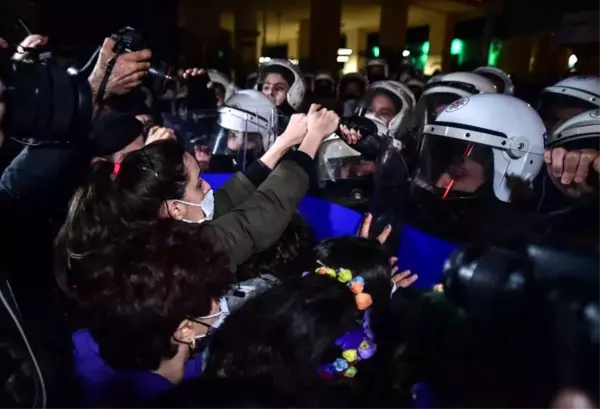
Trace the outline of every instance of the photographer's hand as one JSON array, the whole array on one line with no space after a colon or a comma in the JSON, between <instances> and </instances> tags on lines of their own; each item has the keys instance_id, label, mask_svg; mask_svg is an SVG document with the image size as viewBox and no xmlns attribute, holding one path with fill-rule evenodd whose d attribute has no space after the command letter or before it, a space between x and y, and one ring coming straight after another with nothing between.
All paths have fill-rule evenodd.
<instances>
[{"instance_id":1,"label":"photographer's hand","mask_svg":"<svg viewBox=\"0 0 600 409\"><path fill-rule=\"evenodd\" d=\"M140 86L144 77L148 74L148 70L150 67L149 59L153 56L150 50L146 49L140 51L122 54L118 56L108 80L103 99L117 95L123 95ZM95 66L88 79L95 99L106 71L107 63L116 55L113 51L115 44L114 39L106 38L101 49Z\"/></svg>"},{"instance_id":2,"label":"photographer's hand","mask_svg":"<svg viewBox=\"0 0 600 409\"><path fill-rule=\"evenodd\" d=\"M43 36L38 34L33 34L28 36L19 44L17 48L17 52L11 58L16 61L21 61L25 60L31 55L29 50L34 49L41 45L46 45L48 42L48 37Z\"/></svg>"}]
</instances>

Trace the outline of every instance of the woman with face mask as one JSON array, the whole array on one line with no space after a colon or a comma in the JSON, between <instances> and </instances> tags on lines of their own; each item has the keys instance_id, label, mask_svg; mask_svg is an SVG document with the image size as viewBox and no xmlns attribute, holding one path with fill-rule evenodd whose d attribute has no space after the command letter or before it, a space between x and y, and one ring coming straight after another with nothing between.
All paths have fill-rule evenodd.
<instances>
[{"instance_id":1,"label":"woman with face mask","mask_svg":"<svg viewBox=\"0 0 600 409\"><path fill-rule=\"evenodd\" d=\"M74 369L82 389L82 405L89 407L142 405L182 381L199 377L203 372L208 340L230 313L225 298L235 278L229 269L227 256L214 250L212 243L204 241L193 225L181 223L173 225L165 219L140 228L134 228L118 242L114 242L89 256L75 283L71 283L72 291L77 298L84 328L75 332L72 337L74 352Z\"/></svg>"},{"instance_id":2,"label":"woman with face mask","mask_svg":"<svg viewBox=\"0 0 600 409\"><path fill-rule=\"evenodd\" d=\"M68 217L57 238L57 254L59 281L65 283L64 272L73 269L85 262L86 256L127 232L132 228L162 219L197 224L201 235L220 249L231 254L231 269L245 261L253 254L269 248L280 236L288 224L299 202L307 191L315 154L323 138L336 129L339 119L332 111L317 111L315 106L307 116L295 115L285 131L260 160L261 166L274 169L253 194L254 187L248 179L234 176L232 183L238 188L225 187L213 193L209 184L202 179L197 161L174 140L158 141L127 155L121 163L100 162L93 164L90 182L76 193L71 204ZM301 145L276 167L278 161L293 145Z\"/></svg>"}]
</instances>

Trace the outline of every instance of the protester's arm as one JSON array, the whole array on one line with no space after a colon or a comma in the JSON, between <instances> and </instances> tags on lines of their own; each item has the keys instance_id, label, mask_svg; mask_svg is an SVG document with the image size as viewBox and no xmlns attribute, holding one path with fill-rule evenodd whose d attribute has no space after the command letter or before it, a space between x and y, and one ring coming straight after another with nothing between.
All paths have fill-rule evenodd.
<instances>
[{"instance_id":1,"label":"protester's arm","mask_svg":"<svg viewBox=\"0 0 600 409\"><path fill-rule=\"evenodd\" d=\"M277 166L265 181L248 200L228 213L207 224L203 230L209 240L214 243L222 250L230 254L232 265L236 266L243 263L255 253L265 250L278 240L283 233L300 201L307 192L309 185L309 168L313 166L313 160L302 152L296 152Z\"/></svg>"},{"instance_id":2,"label":"protester's arm","mask_svg":"<svg viewBox=\"0 0 600 409\"><path fill-rule=\"evenodd\" d=\"M267 249L278 240L288 224L296 208L308 189L311 175L314 171L314 158L321 142L326 135L330 135L339 124L339 118L334 112L323 110L318 112L318 107L311 107L308 117L307 133L301 143L298 151L290 153L286 160L279 164L266 180L250 198L231 212L208 224L204 227L209 240L231 255L233 266L243 263L253 254Z\"/></svg>"},{"instance_id":3,"label":"protester's arm","mask_svg":"<svg viewBox=\"0 0 600 409\"><path fill-rule=\"evenodd\" d=\"M221 187L215 191L215 219L227 213L247 200L255 192L256 188L264 182L281 159L292 147L300 143L303 139L307 132L306 125L307 120L305 115L301 114L295 114L291 119L285 132L275 140L273 144L261 158L252 164L243 172L238 172Z\"/></svg>"}]
</instances>

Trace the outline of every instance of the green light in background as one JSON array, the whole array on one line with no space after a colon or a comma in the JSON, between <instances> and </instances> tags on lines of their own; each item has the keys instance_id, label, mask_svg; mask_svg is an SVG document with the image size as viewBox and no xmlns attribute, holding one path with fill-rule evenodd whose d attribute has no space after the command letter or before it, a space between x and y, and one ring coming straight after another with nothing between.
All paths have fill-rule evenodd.
<instances>
[{"instance_id":1,"label":"green light in background","mask_svg":"<svg viewBox=\"0 0 600 409\"><path fill-rule=\"evenodd\" d=\"M450 53L453 55L458 55L462 54L464 46L464 42L462 40L458 39L453 39L451 43L450 49Z\"/></svg>"},{"instance_id":2,"label":"green light in background","mask_svg":"<svg viewBox=\"0 0 600 409\"><path fill-rule=\"evenodd\" d=\"M499 40L492 40L489 47L488 57L488 61L487 65L490 66L497 66L498 64L501 51L502 47L502 42Z\"/></svg>"},{"instance_id":3,"label":"green light in background","mask_svg":"<svg viewBox=\"0 0 600 409\"><path fill-rule=\"evenodd\" d=\"M422 54L427 55L428 55L429 51L430 45L429 41L427 41L423 43L421 47Z\"/></svg>"},{"instance_id":4,"label":"green light in background","mask_svg":"<svg viewBox=\"0 0 600 409\"><path fill-rule=\"evenodd\" d=\"M372 46L372 53L374 57L375 58L379 58L380 54L380 48L378 46L374 46L373 48Z\"/></svg>"},{"instance_id":5,"label":"green light in background","mask_svg":"<svg viewBox=\"0 0 600 409\"><path fill-rule=\"evenodd\" d=\"M222 50L218 50L218 58L223 58L224 54Z\"/></svg>"}]
</instances>

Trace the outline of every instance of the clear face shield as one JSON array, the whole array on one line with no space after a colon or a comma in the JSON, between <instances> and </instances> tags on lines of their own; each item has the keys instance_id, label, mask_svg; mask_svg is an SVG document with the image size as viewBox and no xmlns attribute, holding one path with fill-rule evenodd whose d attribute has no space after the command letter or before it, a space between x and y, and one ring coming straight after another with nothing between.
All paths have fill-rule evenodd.
<instances>
[{"instance_id":1,"label":"clear face shield","mask_svg":"<svg viewBox=\"0 0 600 409\"><path fill-rule=\"evenodd\" d=\"M506 228L503 224L509 222L535 202L529 180L535 177L543 161L541 152L532 152L526 138L507 139L473 131L469 140L453 137L451 133L464 135L463 131L448 129L445 136L424 133L415 172L411 185L410 193L415 218L420 226L452 241L472 240L474 234Z\"/></svg>"},{"instance_id":2,"label":"clear face shield","mask_svg":"<svg viewBox=\"0 0 600 409\"><path fill-rule=\"evenodd\" d=\"M274 141L276 134L275 128L277 121L277 117L275 109L265 112L256 112L225 106L218 109L218 117L211 138L210 143L211 167L217 167L225 172L228 167L230 171L245 170L249 165L262 156Z\"/></svg>"},{"instance_id":3,"label":"clear face shield","mask_svg":"<svg viewBox=\"0 0 600 409\"><path fill-rule=\"evenodd\" d=\"M429 192L433 198L442 200L463 199L476 197L482 193L484 186L489 185L493 176L494 164L493 150L490 146L438 135L424 134L419 156L416 175L413 181L416 186Z\"/></svg>"},{"instance_id":4,"label":"clear face shield","mask_svg":"<svg viewBox=\"0 0 600 409\"><path fill-rule=\"evenodd\" d=\"M387 79L386 74L386 69L385 65L381 64L375 64L371 65L368 65L366 69L367 75L367 77L370 83L372 83L378 81L382 81Z\"/></svg>"},{"instance_id":5,"label":"clear face shield","mask_svg":"<svg viewBox=\"0 0 600 409\"><path fill-rule=\"evenodd\" d=\"M165 126L172 128L175 132L180 140L189 141L190 145L188 150L193 151L203 171L209 171L211 139L217 125L218 115L217 110L211 109L209 110L180 110L174 114L165 115L164 120Z\"/></svg>"},{"instance_id":6,"label":"clear face shield","mask_svg":"<svg viewBox=\"0 0 600 409\"><path fill-rule=\"evenodd\" d=\"M582 99L564 94L559 94L552 92L543 92L538 103L538 112L544 123L548 132L552 132L557 126L565 121L570 119L577 115L589 110L597 109L598 106Z\"/></svg>"},{"instance_id":7,"label":"clear face shield","mask_svg":"<svg viewBox=\"0 0 600 409\"><path fill-rule=\"evenodd\" d=\"M417 104L414 114L414 118L420 126L419 129L423 128L423 125L433 123L439 114L449 105L465 96L461 94L452 92L436 92L422 95Z\"/></svg>"},{"instance_id":8,"label":"clear face shield","mask_svg":"<svg viewBox=\"0 0 600 409\"><path fill-rule=\"evenodd\" d=\"M317 180L320 191L328 200L345 206L352 207L368 204L368 197L375 170L375 162L366 159L357 151L353 149L340 138L335 137L321 143L317 157Z\"/></svg>"}]
</instances>

